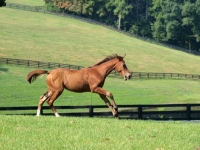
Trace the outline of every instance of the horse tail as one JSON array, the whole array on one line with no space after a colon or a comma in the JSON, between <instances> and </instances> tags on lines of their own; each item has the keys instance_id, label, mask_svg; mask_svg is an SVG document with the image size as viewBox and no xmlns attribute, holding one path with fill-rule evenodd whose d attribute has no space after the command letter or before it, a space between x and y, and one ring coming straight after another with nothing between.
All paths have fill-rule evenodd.
<instances>
[{"instance_id":1,"label":"horse tail","mask_svg":"<svg viewBox=\"0 0 200 150\"><path fill-rule=\"evenodd\" d=\"M34 70L28 73L26 77L26 79L30 84L34 81L35 81L38 76L46 74L49 74L49 71L45 70L41 70L37 69L38 70Z\"/></svg>"}]
</instances>

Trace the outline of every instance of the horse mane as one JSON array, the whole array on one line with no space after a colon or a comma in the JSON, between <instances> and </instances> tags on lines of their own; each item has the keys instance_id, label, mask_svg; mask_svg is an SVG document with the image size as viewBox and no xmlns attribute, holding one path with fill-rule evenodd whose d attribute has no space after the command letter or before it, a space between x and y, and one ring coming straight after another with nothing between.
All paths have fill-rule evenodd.
<instances>
[{"instance_id":1,"label":"horse mane","mask_svg":"<svg viewBox=\"0 0 200 150\"><path fill-rule=\"evenodd\" d=\"M104 63L114 59L117 58L121 60L123 59L123 57L116 55L118 54L112 54L114 55L110 55L105 58L99 62L95 64L94 65L89 67L89 68L93 67L98 66Z\"/></svg>"}]
</instances>

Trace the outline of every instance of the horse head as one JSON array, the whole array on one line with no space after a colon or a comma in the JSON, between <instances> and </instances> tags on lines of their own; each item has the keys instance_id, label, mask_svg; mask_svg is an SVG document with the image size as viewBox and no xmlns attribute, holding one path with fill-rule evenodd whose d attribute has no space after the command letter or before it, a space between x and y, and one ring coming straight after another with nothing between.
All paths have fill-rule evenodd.
<instances>
[{"instance_id":1,"label":"horse head","mask_svg":"<svg viewBox=\"0 0 200 150\"><path fill-rule=\"evenodd\" d=\"M124 80L130 79L131 77L131 75L129 71L127 66L126 65L125 61L124 60L124 56L125 58L126 54L122 57L117 55L116 53L115 55L118 60L118 61L115 66L115 70L124 78Z\"/></svg>"}]
</instances>

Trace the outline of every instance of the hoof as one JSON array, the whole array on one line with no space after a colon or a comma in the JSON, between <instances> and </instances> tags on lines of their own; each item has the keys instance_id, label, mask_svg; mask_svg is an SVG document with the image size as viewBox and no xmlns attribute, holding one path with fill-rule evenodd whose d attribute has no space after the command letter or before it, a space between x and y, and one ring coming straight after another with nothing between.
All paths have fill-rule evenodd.
<instances>
[{"instance_id":1,"label":"hoof","mask_svg":"<svg viewBox=\"0 0 200 150\"><path fill-rule=\"evenodd\" d=\"M114 117L119 120L120 120L120 117L118 116Z\"/></svg>"},{"instance_id":2,"label":"hoof","mask_svg":"<svg viewBox=\"0 0 200 150\"><path fill-rule=\"evenodd\" d=\"M120 118L117 114L113 116L115 117L115 118L119 120Z\"/></svg>"}]
</instances>

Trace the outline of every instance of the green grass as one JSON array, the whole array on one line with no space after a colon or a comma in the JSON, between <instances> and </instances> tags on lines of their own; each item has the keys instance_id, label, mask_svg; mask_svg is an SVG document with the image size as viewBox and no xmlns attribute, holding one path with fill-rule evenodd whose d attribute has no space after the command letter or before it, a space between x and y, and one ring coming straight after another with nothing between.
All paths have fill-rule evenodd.
<instances>
[{"instance_id":1,"label":"green grass","mask_svg":"<svg viewBox=\"0 0 200 150\"><path fill-rule=\"evenodd\" d=\"M35 6L43 6L44 5L44 1L42 0L6 0L6 2L10 3L14 3L26 5Z\"/></svg>"},{"instance_id":2,"label":"green grass","mask_svg":"<svg viewBox=\"0 0 200 150\"><path fill-rule=\"evenodd\" d=\"M21 116L0 116L0 145L1 149L12 150L18 149L29 150L42 150L46 149L50 150L59 149L68 149L72 150L76 149L89 150L100 150L104 149L119 150L123 149L130 150L162 150L160 149L167 150L171 149L176 150L194 150L198 149L200 145L199 141L200 137L199 132L200 132L199 123L170 122L141 121L108 119L102 118L86 118L64 117L59 118L53 117L43 117Z\"/></svg>"},{"instance_id":3,"label":"green grass","mask_svg":"<svg viewBox=\"0 0 200 150\"><path fill-rule=\"evenodd\" d=\"M121 78L117 78L107 77L103 88L113 93L115 100L117 104L148 104L171 103L199 103L199 94L200 82L192 80L166 79L145 79L141 80L137 79L132 79L128 81L125 81ZM1 91L0 98L1 106L37 106L38 102L40 96L47 91L46 83L45 80L46 76L39 78L31 84L27 83L25 78L28 72L29 72L35 68L30 68L8 65L0 65L1 70L8 70L6 71L0 71L0 78L1 82L0 87ZM61 96L55 101L55 105L62 105L66 106L77 105L104 105L104 103L97 94L89 93L75 93L65 90Z\"/></svg>"},{"instance_id":4,"label":"green grass","mask_svg":"<svg viewBox=\"0 0 200 150\"><path fill-rule=\"evenodd\" d=\"M1 32L0 37L0 57L6 57L55 62L65 63L84 66L89 66L104 58L106 56L115 53L121 55L128 54L125 58L130 71L163 72L175 72L197 74L200 72L199 61L200 63L200 57L196 56L139 40L108 29L101 26L91 24L70 18L66 18L47 14L31 12L6 8L2 8L0 11L1 20L0 21ZM125 82L121 79L117 78L107 78L104 88L113 93L117 104L140 104L175 103L199 103L199 81L177 80L132 80ZM30 86L25 80L26 73L34 69L28 68L2 65L1 68L8 68L8 72L1 72L0 80L5 84L0 84L2 94L0 96L2 102L0 106L24 106L37 105L39 97L46 91L45 77L39 79ZM79 94L65 91L54 104L57 105L89 105L104 104L98 95L89 93Z\"/></svg>"},{"instance_id":5,"label":"green grass","mask_svg":"<svg viewBox=\"0 0 200 150\"><path fill-rule=\"evenodd\" d=\"M200 57L184 53L129 37L124 35L100 26L86 23L70 18L65 18L52 15L5 8L1 8L0 11L0 57L7 57L52 62L57 62L85 66L89 66L104 58L106 56L115 53L122 55L127 54L125 59L130 71L135 72L173 72L195 74L199 74L200 70ZM181 150L200 149L199 136L200 129L198 124L178 122L158 122L154 121L118 120L107 118L85 118L63 117L59 118L53 117L13 116L0 115L0 149L11 150L20 149L29 150L36 149L40 150L49 149L89 149L94 150L111 149L144 150L148 149L153 150ZM113 93L117 104L147 104L170 103L199 103L199 93L200 81L168 79L148 80L137 80L123 81L123 79L108 77L105 84L105 89ZM39 97L46 91L45 77L39 78L31 85L25 81L26 74L34 68L29 68L0 64L0 106L37 106ZM57 105L77 105L104 104L97 95L89 93L79 94L65 91L54 104ZM36 0L7 0L7 2L19 3L34 6L43 5L43 2Z\"/></svg>"},{"instance_id":6,"label":"green grass","mask_svg":"<svg viewBox=\"0 0 200 150\"><path fill-rule=\"evenodd\" d=\"M130 71L135 72L167 72L178 73L199 74L200 70L200 57L164 47L155 44L142 41L111 30L101 26L84 22L71 18L64 17L47 14L26 11L7 8L0 8L0 26L1 30L0 39L0 57L6 57L26 59L51 62L55 62L71 64L85 66L89 66L103 59L105 56L116 53L120 55L128 54L126 55L125 60Z\"/></svg>"}]
</instances>

